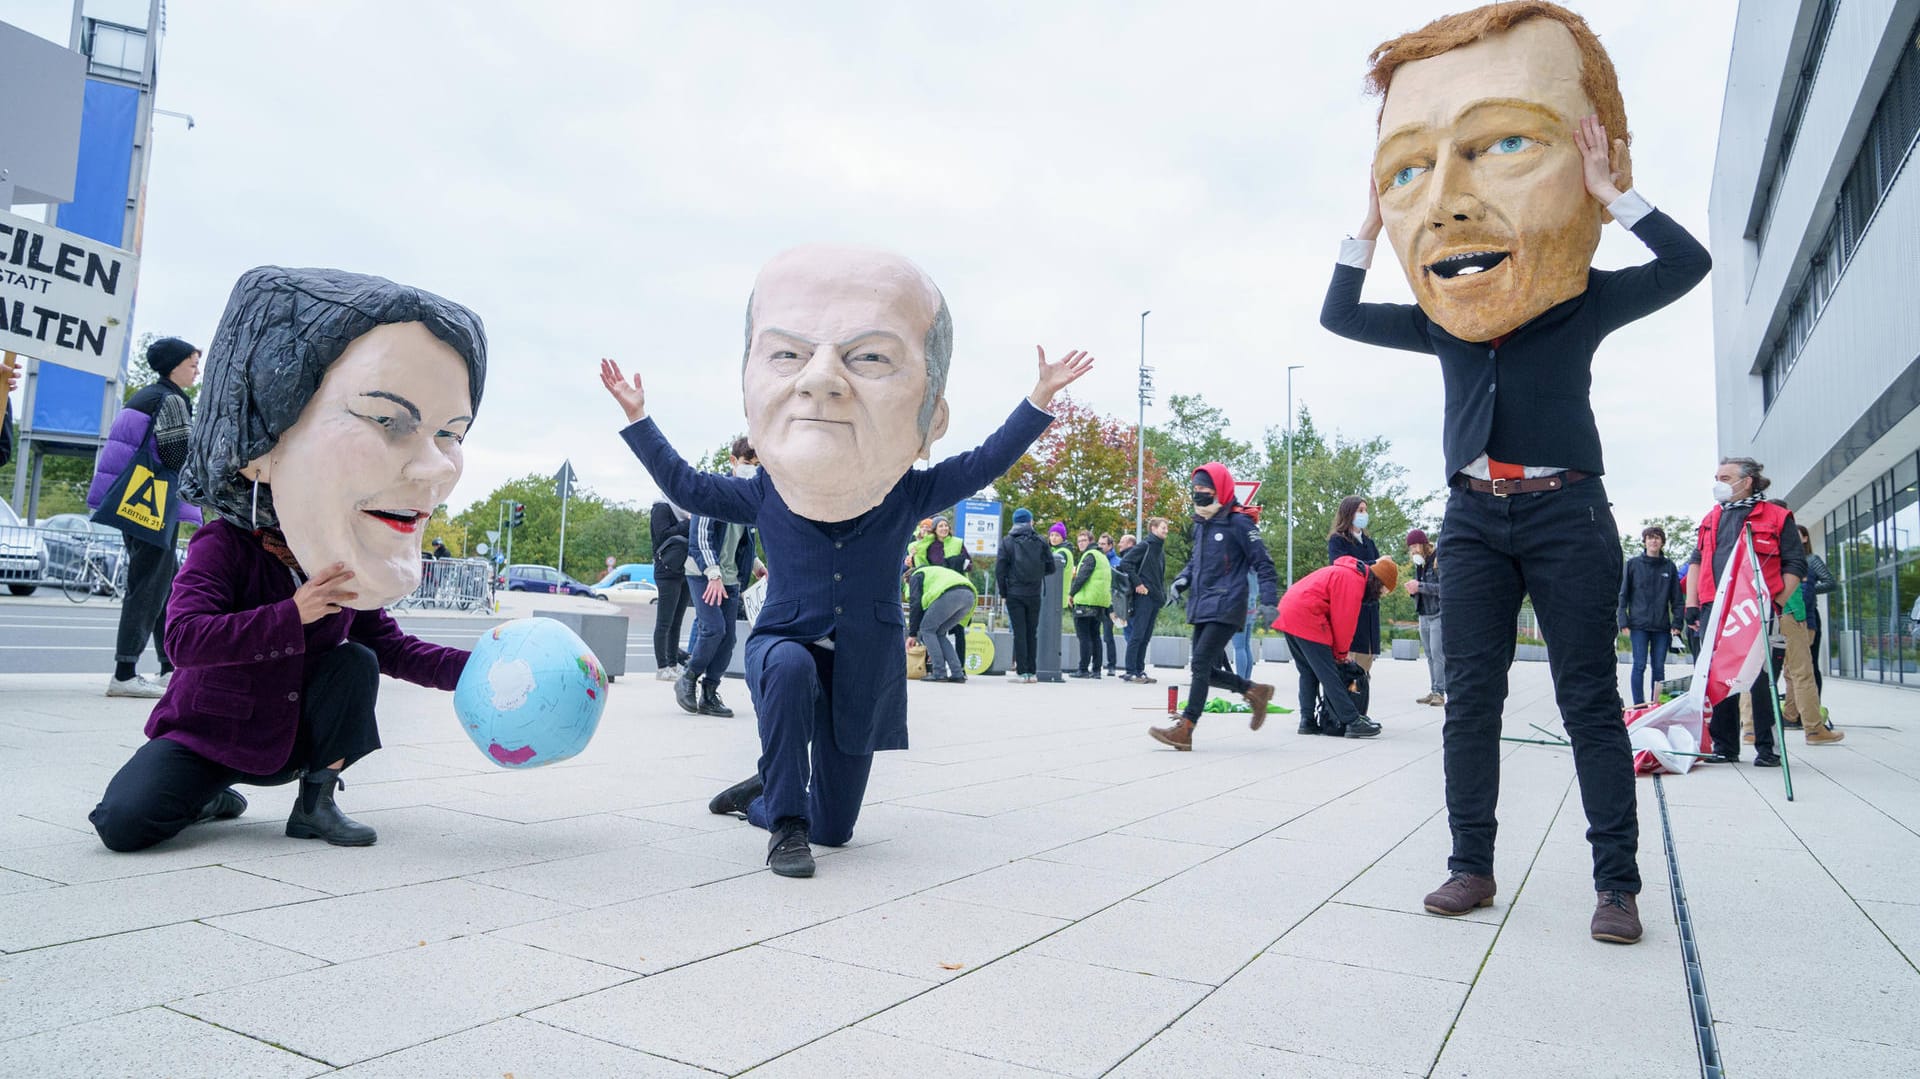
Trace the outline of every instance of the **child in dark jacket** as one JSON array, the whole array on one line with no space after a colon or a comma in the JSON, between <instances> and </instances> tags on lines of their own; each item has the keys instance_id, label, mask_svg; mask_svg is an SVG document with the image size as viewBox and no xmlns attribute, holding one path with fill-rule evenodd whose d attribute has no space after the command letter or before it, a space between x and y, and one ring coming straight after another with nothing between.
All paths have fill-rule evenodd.
<instances>
[{"instance_id":1,"label":"child in dark jacket","mask_svg":"<svg viewBox=\"0 0 1920 1079\"><path fill-rule=\"evenodd\" d=\"M1204 709L1210 686L1239 692L1252 707L1251 729L1261 729L1274 687L1239 677L1229 666L1226 647L1245 622L1250 570L1259 581L1259 620L1269 622L1277 613L1278 576L1258 532L1256 513L1238 504L1231 475L1225 466L1213 461L1196 470L1190 479L1195 510L1191 557L1174 582L1175 593L1186 593L1187 619L1193 630L1191 665L1192 679L1185 709L1170 716L1169 726L1150 728L1151 737L1180 751L1191 750L1193 729Z\"/></svg>"}]
</instances>

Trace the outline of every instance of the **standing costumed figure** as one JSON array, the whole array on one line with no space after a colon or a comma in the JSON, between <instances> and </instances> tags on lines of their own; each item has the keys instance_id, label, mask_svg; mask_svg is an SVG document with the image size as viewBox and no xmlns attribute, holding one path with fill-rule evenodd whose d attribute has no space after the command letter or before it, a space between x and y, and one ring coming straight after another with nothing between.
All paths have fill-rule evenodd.
<instances>
[{"instance_id":1,"label":"standing costumed figure","mask_svg":"<svg viewBox=\"0 0 1920 1079\"><path fill-rule=\"evenodd\" d=\"M187 496L215 517L192 538L168 608L165 649L178 668L146 724L148 740L118 772L89 818L107 848L126 852L151 846L198 822L237 817L248 803L231 785L300 783L286 834L356 847L374 843L376 831L345 816L334 802L341 771L381 746L374 708L381 673L451 692L469 655L406 635L382 608L415 590L421 575L420 530L463 471L461 445L481 399L486 363L485 331L474 313L441 297L379 278L336 270L260 267L239 278L208 352L204 383L181 480Z\"/></svg>"},{"instance_id":2,"label":"standing costumed figure","mask_svg":"<svg viewBox=\"0 0 1920 1079\"><path fill-rule=\"evenodd\" d=\"M1438 356L1443 380L1448 577L1444 767L1453 848L1449 880L1424 900L1431 913L1456 916L1492 904L1501 722L1520 603L1529 595L1550 645L1551 670L1589 824L1597 901L1590 932L1598 940L1632 944L1641 936L1634 771L1615 673L1615 609L1623 558L1603 482L1601 443L1590 402L1592 356L1607 334L1680 298L1711 268L1707 250L1630 186L1625 112L1611 60L1583 19L1556 4L1527 0L1447 16L1374 49L1368 83L1382 98L1365 222L1343 245L1321 315L1323 327L1353 340ZM1375 239L1385 226L1419 306L1359 302ZM1615 272L1590 266L1603 225L1616 219L1655 253L1652 262Z\"/></svg>"},{"instance_id":3,"label":"standing costumed figure","mask_svg":"<svg viewBox=\"0 0 1920 1079\"><path fill-rule=\"evenodd\" d=\"M768 562L766 601L746 643L746 674L763 748L755 775L713 798L714 814L740 814L771 833L767 863L779 875L807 877L815 870L809 842L843 846L852 834L876 751L907 748L905 636L899 577L915 522L952 506L1002 475L1049 425L1052 397L1091 368L1093 360L1077 351L1052 364L1040 353L1036 387L984 444L924 470L912 469L948 427L944 394L952 348L952 323L944 299L926 273L898 254L812 245L777 255L760 273L748 302L743 384L748 433L763 468L751 478L696 473L673 448L648 414L641 380L603 359L601 380L630 420L621 435L668 498L696 514L756 527Z\"/></svg>"}]
</instances>

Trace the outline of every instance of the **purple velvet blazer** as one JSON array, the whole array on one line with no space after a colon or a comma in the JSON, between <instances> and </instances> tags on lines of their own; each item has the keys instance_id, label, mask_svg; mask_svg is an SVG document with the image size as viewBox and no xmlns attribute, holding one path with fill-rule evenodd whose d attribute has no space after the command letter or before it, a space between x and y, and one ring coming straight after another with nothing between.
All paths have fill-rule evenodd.
<instances>
[{"instance_id":1,"label":"purple velvet blazer","mask_svg":"<svg viewBox=\"0 0 1920 1079\"><path fill-rule=\"evenodd\" d=\"M293 597L297 586L292 572L245 530L218 518L194 534L168 604L165 648L176 669L166 694L156 703L146 727L146 736L170 738L205 757L250 775L269 775L284 769L291 756L309 672L317 657L347 641L354 640L373 650L383 674L447 691L455 687L470 653L428 643L404 633L385 611L343 611L303 627Z\"/></svg>"}]
</instances>

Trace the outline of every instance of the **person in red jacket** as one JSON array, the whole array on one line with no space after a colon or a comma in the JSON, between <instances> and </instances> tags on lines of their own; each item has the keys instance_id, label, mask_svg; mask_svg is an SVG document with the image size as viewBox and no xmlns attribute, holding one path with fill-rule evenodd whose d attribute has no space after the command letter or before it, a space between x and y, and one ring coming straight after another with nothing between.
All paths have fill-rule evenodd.
<instances>
[{"instance_id":1,"label":"person in red jacket","mask_svg":"<svg viewBox=\"0 0 1920 1079\"><path fill-rule=\"evenodd\" d=\"M1381 726L1359 712L1345 689L1366 674L1348 655L1363 603L1376 600L1397 585L1398 566L1389 559L1378 560L1370 567L1352 556L1341 556L1331 565L1299 579L1283 596L1272 628L1283 631L1299 677L1300 733L1342 735L1351 739L1376 736ZM1332 717L1315 720L1315 709L1324 685Z\"/></svg>"}]
</instances>

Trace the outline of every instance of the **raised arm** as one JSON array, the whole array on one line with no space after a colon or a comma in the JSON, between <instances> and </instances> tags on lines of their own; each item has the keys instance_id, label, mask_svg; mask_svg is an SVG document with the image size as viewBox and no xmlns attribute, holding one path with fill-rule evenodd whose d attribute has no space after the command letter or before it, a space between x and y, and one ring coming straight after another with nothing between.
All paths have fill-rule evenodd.
<instances>
[{"instance_id":1,"label":"raised arm","mask_svg":"<svg viewBox=\"0 0 1920 1079\"><path fill-rule=\"evenodd\" d=\"M922 515L942 510L975 493L1008 471L1054 418L1046 411L1056 394L1091 370L1095 359L1081 351L1071 351L1059 362L1048 363L1043 349L1038 349L1039 375L1034 389L993 435L975 449L947 458L928 470L908 473L907 481L919 485L912 514Z\"/></svg>"},{"instance_id":2,"label":"raised arm","mask_svg":"<svg viewBox=\"0 0 1920 1079\"><path fill-rule=\"evenodd\" d=\"M1616 169L1625 162L1626 148L1622 140L1609 141L1606 130L1597 117L1589 116L1574 130L1575 141L1583 160L1583 175L1588 191L1611 215L1650 248L1655 258L1650 262L1624 270L1595 274L1589 292L1603 335L1660 309L1686 294L1708 274L1712 261L1709 252L1692 235L1630 188L1623 191L1617 186L1622 176Z\"/></svg>"},{"instance_id":3,"label":"raised arm","mask_svg":"<svg viewBox=\"0 0 1920 1079\"><path fill-rule=\"evenodd\" d=\"M670 501L691 513L740 524L754 523L763 497L764 473L750 480L699 472L691 467L671 446L645 411L645 397L641 378L637 373L628 381L615 361L601 360L602 383L624 410L630 423L620 434Z\"/></svg>"}]
</instances>

